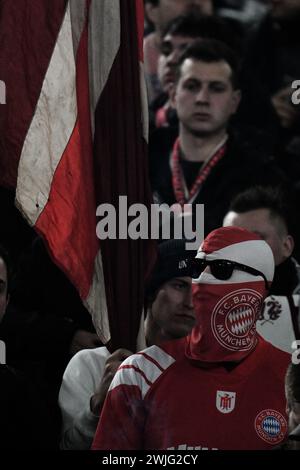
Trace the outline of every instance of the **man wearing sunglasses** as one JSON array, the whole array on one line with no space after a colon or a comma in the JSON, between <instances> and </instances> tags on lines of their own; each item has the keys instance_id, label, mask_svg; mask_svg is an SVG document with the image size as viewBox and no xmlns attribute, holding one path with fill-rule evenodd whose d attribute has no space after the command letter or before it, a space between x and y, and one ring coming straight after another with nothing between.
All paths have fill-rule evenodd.
<instances>
[{"instance_id":1,"label":"man wearing sunglasses","mask_svg":"<svg viewBox=\"0 0 300 470\"><path fill-rule=\"evenodd\" d=\"M267 243L254 234L238 227L226 227L215 230L208 235L199 249L191 271L194 277L193 296L196 319L196 324L188 337L148 348L126 360L120 367L110 387L98 426L93 445L93 449L166 449L171 450L230 449L239 450L270 449L283 441L287 431L287 419L285 409L284 378L289 359L289 355L275 348L256 333L256 320L273 277L274 263L272 252Z\"/></svg>"}]
</instances>

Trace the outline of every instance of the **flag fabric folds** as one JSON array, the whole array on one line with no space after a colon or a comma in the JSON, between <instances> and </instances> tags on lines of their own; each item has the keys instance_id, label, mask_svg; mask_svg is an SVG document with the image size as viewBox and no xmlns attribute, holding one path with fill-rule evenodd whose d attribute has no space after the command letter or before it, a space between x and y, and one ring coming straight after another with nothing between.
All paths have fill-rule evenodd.
<instances>
[{"instance_id":1,"label":"flag fabric folds","mask_svg":"<svg viewBox=\"0 0 300 470\"><path fill-rule=\"evenodd\" d=\"M0 28L0 79L6 83L7 101L4 117L1 121L0 154L1 185L16 187L16 204L28 221L43 238L53 259L74 284L92 315L100 338L105 343L111 339L111 347L125 347L134 349L143 301L144 280L153 248L149 240L98 240L96 234L96 207L102 203L111 203L117 208L119 195L127 195L129 205L138 202L148 206L151 202L151 193L147 178L146 137L147 122L145 92L142 69L143 0L58 0L46 1L4 0L1 5Z\"/></svg>"}]
</instances>

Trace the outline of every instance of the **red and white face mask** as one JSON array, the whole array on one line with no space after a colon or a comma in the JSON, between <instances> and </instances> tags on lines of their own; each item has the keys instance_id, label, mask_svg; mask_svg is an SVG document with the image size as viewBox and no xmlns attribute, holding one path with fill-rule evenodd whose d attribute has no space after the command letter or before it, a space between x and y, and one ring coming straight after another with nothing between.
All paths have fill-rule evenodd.
<instances>
[{"instance_id":1,"label":"red and white face mask","mask_svg":"<svg viewBox=\"0 0 300 470\"><path fill-rule=\"evenodd\" d=\"M238 227L224 227L214 231L205 239L196 256L196 267L199 260L205 260L199 262L208 265L198 278L193 280L193 299L197 322L188 339L186 354L188 358L209 364L223 362L239 362L247 356L257 345L256 320L267 292L267 284L272 282L274 271L274 261L272 252L267 243L254 234Z\"/></svg>"}]
</instances>

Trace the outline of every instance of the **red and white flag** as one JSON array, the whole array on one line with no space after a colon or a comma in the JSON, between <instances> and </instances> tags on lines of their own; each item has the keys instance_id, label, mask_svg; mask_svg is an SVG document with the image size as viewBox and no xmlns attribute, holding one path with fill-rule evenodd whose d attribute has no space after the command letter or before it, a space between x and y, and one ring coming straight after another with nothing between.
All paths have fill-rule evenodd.
<instances>
[{"instance_id":1,"label":"red and white flag","mask_svg":"<svg viewBox=\"0 0 300 470\"><path fill-rule=\"evenodd\" d=\"M152 245L140 240L98 240L96 234L96 207L101 203L111 203L118 207L118 196L127 195L129 204L139 202L148 205L152 202L147 175L146 146L146 104L142 68L143 0L34 0L2 0L0 15L0 79L6 83L7 102L0 140L0 184L16 188L16 204L28 221L44 239L52 257L76 287L92 315L100 338L105 343L111 338L113 347L122 346L134 348L143 301L144 278Z\"/></svg>"}]
</instances>

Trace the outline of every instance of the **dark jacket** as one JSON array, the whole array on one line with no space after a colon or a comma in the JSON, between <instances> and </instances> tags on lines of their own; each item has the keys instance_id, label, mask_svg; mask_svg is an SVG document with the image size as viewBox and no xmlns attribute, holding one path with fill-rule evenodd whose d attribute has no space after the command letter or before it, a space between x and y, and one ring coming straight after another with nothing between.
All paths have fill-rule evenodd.
<instances>
[{"instance_id":1,"label":"dark jacket","mask_svg":"<svg viewBox=\"0 0 300 470\"><path fill-rule=\"evenodd\" d=\"M297 262L294 258L289 258L283 262L275 268L274 278L271 287L269 294L270 295L287 296L292 295L295 289L300 283L300 267Z\"/></svg>"},{"instance_id":2,"label":"dark jacket","mask_svg":"<svg viewBox=\"0 0 300 470\"><path fill-rule=\"evenodd\" d=\"M28 450L26 451L53 449L58 448L56 441L57 430L50 416L43 398L27 379L20 373L6 365L0 364L0 414L1 418L0 431L0 450L10 449L17 450Z\"/></svg>"},{"instance_id":3,"label":"dark jacket","mask_svg":"<svg viewBox=\"0 0 300 470\"><path fill-rule=\"evenodd\" d=\"M194 202L198 204L204 204L205 224L205 235L215 228L222 226L223 218L228 210L231 199L241 191L255 184L264 184L276 185L284 181L283 175L277 167L273 158L269 156L263 142L259 140L255 141L251 136L238 136L232 133L227 142L227 149L224 156L211 171L201 188L199 193ZM155 202L164 203L171 205L176 202L173 190L170 166L170 156L177 133L170 129L159 129L152 137L149 147L150 169L150 179Z\"/></svg>"}]
</instances>

